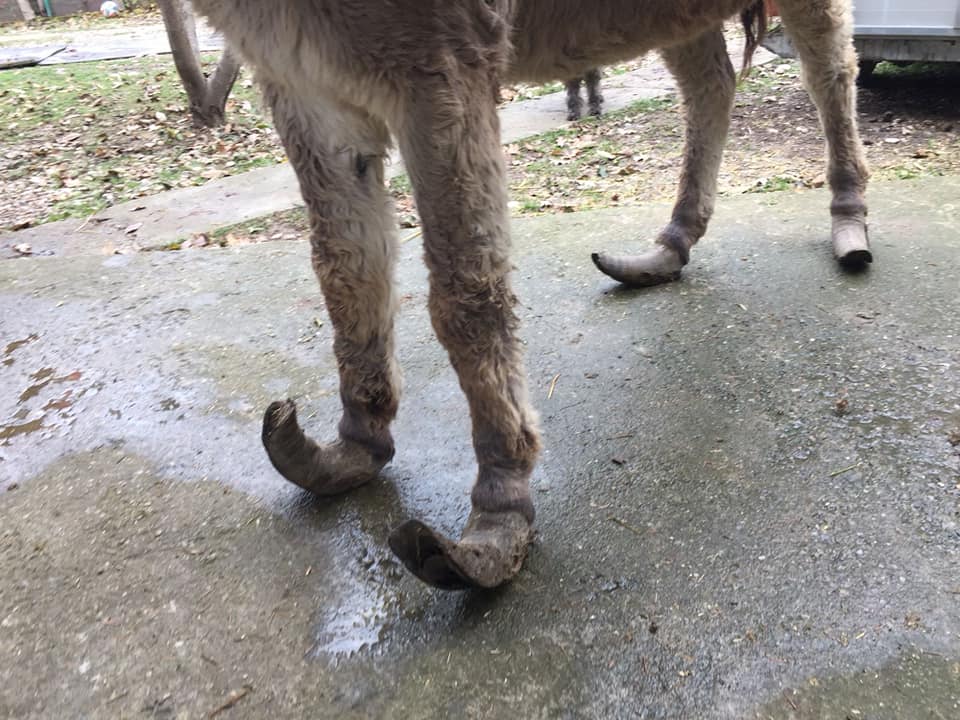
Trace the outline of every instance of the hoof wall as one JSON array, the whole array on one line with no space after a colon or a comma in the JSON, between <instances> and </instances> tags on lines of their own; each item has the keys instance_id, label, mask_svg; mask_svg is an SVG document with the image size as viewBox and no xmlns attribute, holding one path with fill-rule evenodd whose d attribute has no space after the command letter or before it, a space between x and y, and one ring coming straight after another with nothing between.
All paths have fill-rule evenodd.
<instances>
[{"instance_id":1,"label":"hoof wall","mask_svg":"<svg viewBox=\"0 0 960 720\"><path fill-rule=\"evenodd\" d=\"M525 516L518 512L488 513L474 511L469 519L461 540L455 543L418 520L410 520L392 532L388 540L391 549L409 571L425 583L442 590L462 590L472 588L493 588L508 582L518 573L525 558L532 533L531 526Z\"/></svg>"},{"instance_id":2,"label":"hoof wall","mask_svg":"<svg viewBox=\"0 0 960 720\"><path fill-rule=\"evenodd\" d=\"M390 535L388 541L391 549L409 571L425 583L442 590L463 590L478 586L467 577L453 560L451 551L454 545L451 541L436 533L420 521L410 520L394 530Z\"/></svg>"}]
</instances>

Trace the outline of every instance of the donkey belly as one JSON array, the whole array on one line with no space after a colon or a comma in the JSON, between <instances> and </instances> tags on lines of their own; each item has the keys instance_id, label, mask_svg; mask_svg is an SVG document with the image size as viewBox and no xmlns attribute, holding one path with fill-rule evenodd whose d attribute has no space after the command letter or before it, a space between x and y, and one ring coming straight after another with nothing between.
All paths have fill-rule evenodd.
<instances>
[{"instance_id":1,"label":"donkey belly","mask_svg":"<svg viewBox=\"0 0 960 720\"><path fill-rule=\"evenodd\" d=\"M491 5L485 0L391 0L234 0L193 0L196 5L256 69L261 80L304 96L312 92L330 93L347 102L382 117L392 117L409 84L426 75L453 77L459 67L503 67L509 45L507 0L497 0Z\"/></svg>"},{"instance_id":2,"label":"donkey belly","mask_svg":"<svg viewBox=\"0 0 960 720\"><path fill-rule=\"evenodd\" d=\"M513 35L514 55L508 75L510 80L542 81L578 77L591 68L631 59L653 50L684 42L716 27L751 4L751 0L595 0L589 3L578 0L518 0Z\"/></svg>"}]
</instances>

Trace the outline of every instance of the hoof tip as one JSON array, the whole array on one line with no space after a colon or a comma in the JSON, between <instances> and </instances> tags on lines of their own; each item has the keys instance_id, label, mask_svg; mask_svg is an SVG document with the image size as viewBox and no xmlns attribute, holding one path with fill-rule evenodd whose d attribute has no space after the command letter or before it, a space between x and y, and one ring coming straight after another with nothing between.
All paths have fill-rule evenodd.
<instances>
[{"instance_id":1,"label":"hoof tip","mask_svg":"<svg viewBox=\"0 0 960 720\"><path fill-rule=\"evenodd\" d=\"M462 575L450 559L451 542L440 536L422 522L411 519L391 532L388 541L389 547L409 571L425 583L442 590L462 590L476 586Z\"/></svg>"},{"instance_id":2,"label":"hoof tip","mask_svg":"<svg viewBox=\"0 0 960 720\"><path fill-rule=\"evenodd\" d=\"M263 423L264 433L271 433L292 420L296 423L296 405L293 400L288 399L283 401L273 401L267 408L264 413Z\"/></svg>"},{"instance_id":3,"label":"hoof tip","mask_svg":"<svg viewBox=\"0 0 960 720\"><path fill-rule=\"evenodd\" d=\"M847 270L864 270L873 260L871 251L867 249L850 251L838 259L842 267Z\"/></svg>"}]
</instances>

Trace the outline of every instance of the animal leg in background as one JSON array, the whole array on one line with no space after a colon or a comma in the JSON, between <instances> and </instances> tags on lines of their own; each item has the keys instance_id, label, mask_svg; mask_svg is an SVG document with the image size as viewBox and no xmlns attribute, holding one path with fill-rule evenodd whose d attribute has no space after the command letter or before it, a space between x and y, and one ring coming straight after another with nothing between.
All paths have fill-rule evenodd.
<instances>
[{"instance_id":1,"label":"animal leg in background","mask_svg":"<svg viewBox=\"0 0 960 720\"><path fill-rule=\"evenodd\" d=\"M417 520L409 521L391 534L389 545L410 571L426 582L444 589L497 586L516 575L525 557L534 517L528 482L540 447L536 416L528 401L514 297L509 276L511 267L505 171L495 99L495 82L488 71L461 65L444 74L423 74L412 84L407 113L398 130L400 146L411 179L424 228L425 256L430 273L430 315L436 334L447 351L469 404L478 473L471 495L472 510L459 542L448 540Z\"/></svg>"},{"instance_id":2,"label":"animal leg in background","mask_svg":"<svg viewBox=\"0 0 960 720\"><path fill-rule=\"evenodd\" d=\"M860 269L872 260L867 233L865 192L869 173L858 133L856 111L856 80L858 65L852 39L853 20L850 3L843 0L787 0L778 4L785 27L800 57L804 84L817 107L827 143L828 174L831 190L832 241L835 255L844 266Z\"/></svg>"},{"instance_id":3,"label":"animal leg in background","mask_svg":"<svg viewBox=\"0 0 960 720\"><path fill-rule=\"evenodd\" d=\"M339 427L339 440L323 446L306 437L297 423L294 401L273 402L265 413L262 438L273 465L288 480L319 495L341 493L371 480L393 456L394 446L389 427L397 412L400 381L394 357L393 325L396 303L392 279L396 250L393 207L384 185L383 160L390 137L384 124L355 110L344 109L333 97L299 94L267 85L263 93L272 110L276 127L298 179L310 218L313 266L321 286L334 330L334 351L338 364L343 412Z\"/></svg>"},{"instance_id":4,"label":"animal leg in background","mask_svg":"<svg viewBox=\"0 0 960 720\"><path fill-rule=\"evenodd\" d=\"M581 119L582 113L583 101L581 97L580 90L582 82L582 78L577 78L569 80L565 83L566 93L567 115L567 120L572 122Z\"/></svg>"},{"instance_id":5,"label":"animal leg in background","mask_svg":"<svg viewBox=\"0 0 960 720\"><path fill-rule=\"evenodd\" d=\"M718 172L728 131L735 90L735 73L728 56L723 34L719 27L698 36L692 41L663 50L662 55L666 64L677 80L684 102L686 129L684 156L677 198L669 224L660 232L654 248L638 256L613 256L603 253L595 253L592 260L600 270L618 281L631 286L648 286L679 279L681 269L689 260L690 249L704 234L714 208Z\"/></svg>"},{"instance_id":6,"label":"animal leg in background","mask_svg":"<svg viewBox=\"0 0 960 720\"><path fill-rule=\"evenodd\" d=\"M580 93L581 82L586 85L588 100L588 111L590 115L599 117L602 113L603 97L600 88L600 83L602 75L600 69L595 68L587 72L584 77L567 81L565 85L567 96L568 121L575 121L581 118L582 114L583 103Z\"/></svg>"},{"instance_id":7,"label":"animal leg in background","mask_svg":"<svg viewBox=\"0 0 960 720\"><path fill-rule=\"evenodd\" d=\"M602 75L600 68L594 68L586 73L584 79L586 87L588 99L588 113L592 116L599 117L602 113L603 98L600 87L600 83Z\"/></svg>"}]
</instances>

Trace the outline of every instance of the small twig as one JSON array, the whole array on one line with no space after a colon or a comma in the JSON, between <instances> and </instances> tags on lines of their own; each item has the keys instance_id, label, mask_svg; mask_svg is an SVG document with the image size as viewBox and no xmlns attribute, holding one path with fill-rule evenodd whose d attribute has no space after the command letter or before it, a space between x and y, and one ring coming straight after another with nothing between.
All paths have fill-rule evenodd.
<instances>
[{"instance_id":1,"label":"small twig","mask_svg":"<svg viewBox=\"0 0 960 720\"><path fill-rule=\"evenodd\" d=\"M86 218L86 219L80 226L76 228L75 232L80 232L86 227L96 214L96 212Z\"/></svg>"},{"instance_id":2,"label":"small twig","mask_svg":"<svg viewBox=\"0 0 960 720\"><path fill-rule=\"evenodd\" d=\"M130 690L125 690L118 694L111 696L107 701L108 704L116 701L128 695Z\"/></svg>"},{"instance_id":3,"label":"small twig","mask_svg":"<svg viewBox=\"0 0 960 720\"><path fill-rule=\"evenodd\" d=\"M607 518L611 521L632 532L641 537L645 536L645 533L641 530L635 527L615 516L612 515Z\"/></svg>"},{"instance_id":4,"label":"small twig","mask_svg":"<svg viewBox=\"0 0 960 720\"><path fill-rule=\"evenodd\" d=\"M855 469L861 465L861 462L857 462L857 463L841 469L831 472L828 476L832 478L840 475Z\"/></svg>"},{"instance_id":5,"label":"small twig","mask_svg":"<svg viewBox=\"0 0 960 720\"><path fill-rule=\"evenodd\" d=\"M799 710L797 705L787 693L788 692L785 688L782 692L783 697L795 712Z\"/></svg>"},{"instance_id":6,"label":"small twig","mask_svg":"<svg viewBox=\"0 0 960 720\"><path fill-rule=\"evenodd\" d=\"M423 231L421 228L401 240L401 244L406 244L406 243L415 239L421 235Z\"/></svg>"},{"instance_id":7,"label":"small twig","mask_svg":"<svg viewBox=\"0 0 960 720\"><path fill-rule=\"evenodd\" d=\"M561 375L558 372L553 378L550 385L548 392L547 399L551 399L553 395L558 381Z\"/></svg>"},{"instance_id":8,"label":"small twig","mask_svg":"<svg viewBox=\"0 0 960 720\"><path fill-rule=\"evenodd\" d=\"M212 718L233 707L241 700L249 694L252 689L251 686L244 686L241 690L235 691L229 696L225 702L207 714L207 718Z\"/></svg>"}]
</instances>

